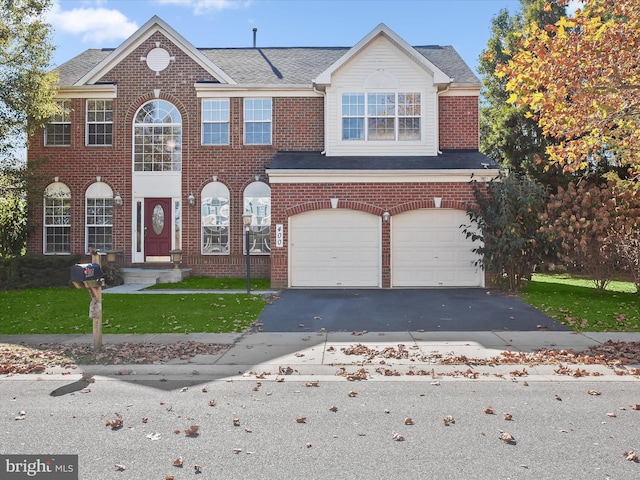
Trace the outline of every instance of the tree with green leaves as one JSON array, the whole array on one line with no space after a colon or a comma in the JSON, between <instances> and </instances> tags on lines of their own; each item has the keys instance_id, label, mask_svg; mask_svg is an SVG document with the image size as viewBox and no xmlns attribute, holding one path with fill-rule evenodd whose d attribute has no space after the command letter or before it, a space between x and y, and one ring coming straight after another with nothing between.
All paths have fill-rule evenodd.
<instances>
[{"instance_id":1,"label":"tree with green leaves","mask_svg":"<svg viewBox=\"0 0 640 480\"><path fill-rule=\"evenodd\" d=\"M0 197L2 201L0 208L0 239L2 247L0 255L20 254L25 237L28 181L29 176L22 153L26 138L40 128L58 109L55 102L57 74L51 71L50 64L54 48L51 42L51 26L44 21L44 14L51 6L51 0L0 0Z\"/></svg>"},{"instance_id":2,"label":"tree with green leaves","mask_svg":"<svg viewBox=\"0 0 640 480\"><path fill-rule=\"evenodd\" d=\"M480 110L480 148L482 152L504 167L520 174L527 174L553 187L567 183L560 169L545 169L545 164L537 159L544 156L549 142L535 120L525 116L526 108L507 103L510 94L507 90L507 79L495 75L498 66L508 64L526 25L534 21L540 24L554 23L565 13L564 8L556 5L549 11L545 11L545 0L520 0L522 14L510 15L509 10L503 9L492 19L492 34L485 49L480 56L478 70L481 75L483 86Z\"/></svg>"},{"instance_id":3,"label":"tree with green leaves","mask_svg":"<svg viewBox=\"0 0 640 480\"><path fill-rule=\"evenodd\" d=\"M476 205L471 206L466 210L472 224L463 226L463 233L474 241L481 242L472 251L482 256L479 262L486 270L495 274L494 279L499 286L512 291L521 289L524 281L530 279L532 274L549 254L550 245L545 234L540 230L541 224L540 215L544 212L547 198L547 188L539 182L531 177L513 172L507 175L503 173L486 184L486 188L473 179L472 186Z\"/></svg>"}]
</instances>

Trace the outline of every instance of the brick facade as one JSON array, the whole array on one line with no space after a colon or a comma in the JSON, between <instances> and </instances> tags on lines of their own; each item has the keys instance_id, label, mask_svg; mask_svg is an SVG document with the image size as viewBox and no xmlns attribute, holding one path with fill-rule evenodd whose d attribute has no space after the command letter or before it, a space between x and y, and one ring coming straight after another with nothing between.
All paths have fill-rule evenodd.
<instances>
[{"instance_id":1,"label":"brick facade","mask_svg":"<svg viewBox=\"0 0 640 480\"><path fill-rule=\"evenodd\" d=\"M325 150L325 98L310 86L299 94L270 92L268 88L229 88L229 145L213 146L201 144L202 117L196 84L215 84L220 80L171 37L157 31L119 59L95 84L116 84L117 94L113 101L113 144L109 146L85 146L86 99L101 99L88 93L78 95L79 87L69 88L73 95L66 96L62 87L59 98L72 98L71 146L45 146L43 131L30 138L28 161L34 165L43 158L37 170L44 180L43 189L57 178L71 190L71 253L85 253L85 193L98 177L123 198L123 206L113 208L113 248L122 250L121 265L130 266L132 262L134 212L133 197L133 120L138 109L149 100L162 99L174 105L181 115L182 129L181 210L183 267L191 268L194 275L221 277L242 277L245 273L245 258L243 254L244 229L242 225L243 191L258 175L261 182L269 182L266 170L279 151L319 152ZM271 193L271 234L273 247L274 224L284 224L284 248L271 248L271 255L251 255L252 276L270 278L274 288L288 287L288 220L290 216L309 210L331 208L329 198L340 198L339 207L365 211L378 215L386 211L393 215L417 208L434 208L432 197L444 197L443 208L463 209L472 198L468 182L310 183L273 183ZM441 96L439 100L439 149L478 149L478 96ZM201 191L215 176L229 189L230 254L201 255ZM243 98L266 96L272 97L272 145L245 145L243 139ZM30 206L28 253L43 253L43 203ZM142 60L157 45L167 50L172 59L166 68L157 74ZM382 287L390 286L390 250L389 225L384 223L382 233ZM195 205L188 205L187 197L195 195Z\"/></svg>"}]
</instances>

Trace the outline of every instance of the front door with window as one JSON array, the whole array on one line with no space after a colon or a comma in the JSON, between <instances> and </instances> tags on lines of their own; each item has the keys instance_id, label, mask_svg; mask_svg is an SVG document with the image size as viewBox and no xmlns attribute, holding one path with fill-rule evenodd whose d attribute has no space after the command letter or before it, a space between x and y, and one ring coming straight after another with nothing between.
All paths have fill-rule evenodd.
<instances>
[{"instance_id":1,"label":"front door with window","mask_svg":"<svg viewBox=\"0 0 640 480\"><path fill-rule=\"evenodd\" d=\"M144 249L146 261L169 261L171 246L172 219L171 198L145 198L145 204Z\"/></svg>"}]
</instances>

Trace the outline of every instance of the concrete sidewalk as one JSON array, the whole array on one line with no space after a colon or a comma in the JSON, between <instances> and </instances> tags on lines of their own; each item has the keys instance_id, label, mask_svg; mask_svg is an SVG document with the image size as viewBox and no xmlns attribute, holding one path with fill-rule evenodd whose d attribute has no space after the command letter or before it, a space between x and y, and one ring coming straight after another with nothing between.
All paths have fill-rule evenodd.
<instances>
[{"instance_id":1,"label":"concrete sidewalk","mask_svg":"<svg viewBox=\"0 0 640 480\"><path fill-rule=\"evenodd\" d=\"M132 381L144 378L192 378L198 382L211 378L240 378L257 375L276 377L290 373L310 377L325 376L339 379L364 368L370 378L406 380L416 376L443 374L448 378L465 377L471 368L475 378L507 378L515 371L526 370L528 376L537 376L541 379L557 379L565 378L554 373L560 365L512 364L506 363L485 365L474 360L491 359L506 351L515 354L533 353L540 349L583 351L591 346L602 344L608 341L640 341L640 333L603 333L487 331L482 332L320 332L278 333L118 335L107 334L103 336L103 344L197 342L232 345L214 355L198 355L187 360L175 359L163 364L145 365L82 365L77 368L86 374L117 377L122 380ZM92 344L92 335L0 335L0 343L22 344L37 346L43 343L76 344ZM580 365L579 368L597 374L600 380L637 380L634 376L616 374L613 368L601 365ZM566 367L575 370L578 366L567 362ZM356 346L358 354L347 354ZM627 365L627 369L639 366ZM61 372L51 371L49 375Z\"/></svg>"}]
</instances>

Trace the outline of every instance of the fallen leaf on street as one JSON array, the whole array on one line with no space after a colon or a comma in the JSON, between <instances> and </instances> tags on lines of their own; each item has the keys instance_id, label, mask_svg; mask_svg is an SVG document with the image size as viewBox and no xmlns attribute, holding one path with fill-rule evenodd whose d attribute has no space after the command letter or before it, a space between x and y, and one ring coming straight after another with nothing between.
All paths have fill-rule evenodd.
<instances>
[{"instance_id":1,"label":"fallen leaf on street","mask_svg":"<svg viewBox=\"0 0 640 480\"><path fill-rule=\"evenodd\" d=\"M357 397L358 393L354 391L349 391L348 393L348 397Z\"/></svg>"},{"instance_id":2,"label":"fallen leaf on street","mask_svg":"<svg viewBox=\"0 0 640 480\"><path fill-rule=\"evenodd\" d=\"M496 413L495 412L494 409L490 406L489 406L485 408L485 413L488 414L492 415Z\"/></svg>"},{"instance_id":3,"label":"fallen leaf on street","mask_svg":"<svg viewBox=\"0 0 640 480\"><path fill-rule=\"evenodd\" d=\"M393 432L392 435L392 439L396 441L405 441L405 437L401 435L401 434L397 432Z\"/></svg>"},{"instance_id":4,"label":"fallen leaf on street","mask_svg":"<svg viewBox=\"0 0 640 480\"><path fill-rule=\"evenodd\" d=\"M635 452L636 451L630 451L628 452L623 452L623 456L625 456L626 460L633 462L638 463L640 460L638 456Z\"/></svg>"},{"instance_id":5,"label":"fallen leaf on street","mask_svg":"<svg viewBox=\"0 0 640 480\"><path fill-rule=\"evenodd\" d=\"M296 422L299 423L306 423L306 421L307 417L298 417L300 418L296 418Z\"/></svg>"},{"instance_id":6,"label":"fallen leaf on street","mask_svg":"<svg viewBox=\"0 0 640 480\"><path fill-rule=\"evenodd\" d=\"M199 425L191 425L191 427L190 428L185 430L184 432L186 436L197 436L199 431Z\"/></svg>"},{"instance_id":7,"label":"fallen leaf on street","mask_svg":"<svg viewBox=\"0 0 640 480\"><path fill-rule=\"evenodd\" d=\"M405 417L404 424L407 425L414 425L414 423L411 417L407 417L406 419Z\"/></svg>"},{"instance_id":8,"label":"fallen leaf on street","mask_svg":"<svg viewBox=\"0 0 640 480\"><path fill-rule=\"evenodd\" d=\"M597 396L601 395L601 392L596 390L588 390L587 392L588 394L593 396Z\"/></svg>"},{"instance_id":9,"label":"fallen leaf on street","mask_svg":"<svg viewBox=\"0 0 640 480\"><path fill-rule=\"evenodd\" d=\"M516 441L513 435L505 431L498 429L499 435L499 439L506 443L510 444L514 444L517 442Z\"/></svg>"},{"instance_id":10,"label":"fallen leaf on street","mask_svg":"<svg viewBox=\"0 0 640 480\"><path fill-rule=\"evenodd\" d=\"M183 459L182 457L178 457L177 459L173 461L173 466L178 467L183 467Z\"/></svg>"},{"instance_id":11,"label":"fallen leaf on street","mask_svg":"<svg viewBox=\"0 0 640 480\"><path fill-rule=\"evenodd\" d=\"M504 413L504 419L508 421L511 421L512 419L512 415L509 413Z\"/></svg>"},{"instance_id":12,"label":"fallen leaf on street","mask_svg":"<svg viewBox=\"0 0 640 480\"><path fill-rule=\"evenodd\" d=\"M18 415L18 416L15 417L15 420L24 420L26 417L26 412L23 410L21 410Z\"/></svg>"},{"instance_id":13,"label":"fallen leaf on street","mask_svg":"<svg viewBox=\"0 0 640 480\"><path fill-rule=\"evenodd\" d=\"M126 468L127 467L121 464L116 464L114 465L117 471L124 471Z\"/></svg>"},{"instance_id":14,"label":"fallen leaf on street","mask_svg":"<svg viewBox=\"0 0 640 480\"><path fill-rule=\"evenodd\" d=\"M446 417L443 420L445 426L448 426L452 424L455 424L455 420L454 420L453 416L450 415Z\"/></svg>"},{"instance_id":15,"label":"fallen leaf on street","mask_svg":"<svg viewBox=\"0 0 640 480\"><path fill-rule=\"evenodd\" d=\"M332 406L328 409L332 412L336 412L338 411L338 407L334 406Z\"/></svg>"},{"instance_id":16,"label":"fallen leaf on street","mask_svg":"<svg viewBox=\"0 0 640 480\"><path fill-rule=\"evenodd\" d=\"M123 426L123 420L122 416L118 413L115 413L115 418L114 420L106 419L105 422L106 426L110 426L112 430L116 430L122 428Z\"/></svg>"}]
</instances>

